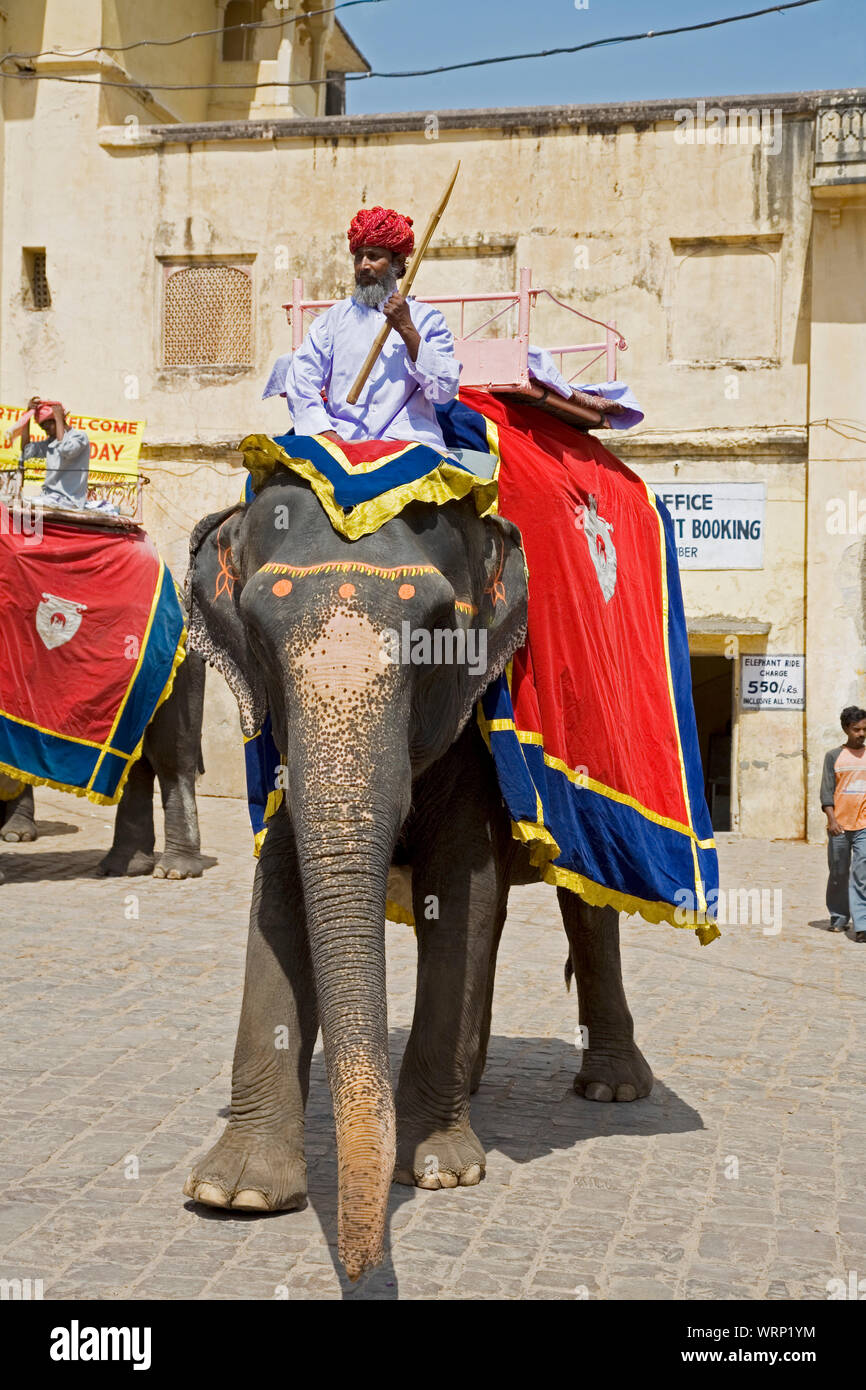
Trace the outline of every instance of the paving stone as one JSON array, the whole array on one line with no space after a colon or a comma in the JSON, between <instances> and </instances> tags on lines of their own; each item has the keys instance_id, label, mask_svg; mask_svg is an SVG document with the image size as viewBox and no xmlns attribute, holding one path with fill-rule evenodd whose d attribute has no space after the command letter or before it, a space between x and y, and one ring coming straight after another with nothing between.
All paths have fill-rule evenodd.
<instances>
[{"instance_id":1,"label":"paving stone","mask_svg":"<svg viewBox=\"0 0 866 1390\"><path fill-rule=\"evenodd\" d=\"M205 797L200 804L203 846L219 860L200 880L171 884L146 879L117 883L87 876L108 841L110 816L83 814L72 799L40 788L41 817L75 824L76 835L3 848L7 970L0 982L0 1045L8 1062L0 1076L0 1267L6 1277L43 1277L47 1298L271 1299L283 1287L291 1300L575 1300L584 1287L590 1299L826 1298L827 1280L866 1270L866 1216L863 1209L864 1078L857 1064L864 989L854 943L807 926L824 917L824 848L719 836L723 883L785 883L785 924L777 938L736 927L702 950L691 934L628 919L623 928L624 976L637 1030L657 1074L653 1096L633 1105L589 1103L574 1095L576 998L562 989L563 934L553 891L543 886L514 889L500 953L488 1067L473 1106L473 1123L488 1152L488 1175L480 1187L434 1193L395 1187L390 1195L387 1263L352 1287L336 1267L336 1154L321 1042L314 1053L307 1126L310 1202L301 1212L266 1220L194 1209L180 1191L189 1169L221 1133L230 1092L231 1060L241 994L252 869L244 805ZM412 1013L416 948L411 930L387 928L392 1065L399 1068ZM122 916L126 892L139 896L140 920L134 933ZM124 1177L129 1154L140 1160L138 1181ZM71 853L79 875L59 885L52 872L68 873Z\"/></svg>"}]
</instances>

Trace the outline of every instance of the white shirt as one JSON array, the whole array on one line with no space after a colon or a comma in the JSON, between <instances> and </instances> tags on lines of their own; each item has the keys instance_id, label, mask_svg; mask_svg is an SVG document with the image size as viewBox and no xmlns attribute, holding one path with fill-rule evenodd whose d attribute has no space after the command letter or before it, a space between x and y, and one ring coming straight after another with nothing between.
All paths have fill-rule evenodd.
<instances>
[{"instance_id":1,"label":"white shirt","mask_svg":"<svg viewBox=\"0 0 866 1390\"><path fill-rule=\"evenodd\" d=\"M84 507L87 493L90 457L89 439L86 433L78 429L66 428L62 440L50 439L29 442L22 450L22 459L40 458L45 460L46 475L42 491L43 499L56 505L68 507Z\"/></svg>"},{"instance_id":2,"label":"white shirt","mask_svg":"<svg viewBox=\"0 0 866 1390\"><path fill-rule=\"evenodd\" d=\"M357 304L350 297L336 303L316 319L300 348L293 355L284 384L287 400L297 434L311 435L333 430L344 440L391 439L413 440L446 452L434 407L452 400L458 394L460 363L455 359L453 337L440 311L410 298L407 302L412 320L421 338L416 361L412 361L401 337L392 329L355 406L345 400L383 322L382 310ZM327 397L327 404L321 398L322 389Z\"/></svg>"}]
</instances>

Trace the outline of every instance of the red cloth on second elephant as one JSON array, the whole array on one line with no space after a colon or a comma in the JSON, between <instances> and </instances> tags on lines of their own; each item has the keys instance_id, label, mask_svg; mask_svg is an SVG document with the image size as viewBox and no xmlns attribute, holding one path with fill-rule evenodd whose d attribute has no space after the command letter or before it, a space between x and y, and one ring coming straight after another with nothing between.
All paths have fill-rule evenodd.
<instances>
[{"instance_id":1,"label":"red cloth on second elephant","mask_svg":"<svg viewBox=\"0 0 866 1390\"><path fill-rule=\"evenodd\" d=\"M173 582L151 539L141 529L109 532L84 524L62 522L46 512L31 513L42 525L30 533L21 529L21 514L0 508L0 770L24 782L50 785L105 805L118 801L129 770L140 753L145 729L161 701L166 698L185 652L185 623Z\"/></svg>"},{"instance_id":2,"label":"red cloth on second elephant","mask_svg":"<svg viewBox=\"0 0 866 1390\"><path fill-rule=\"evenodd\" d=\"M491 747L516 834L530 844L534 861L547 880L572 889L592 902L696 928L703 942L719 934L712 922L719 869L707 807L692 699L687 636L672 527L667 511L641 479L594 438L535 408L471 388L462 388L457 412L466 407L483 417L488 446L499 456L499 511L520 528L529 572L528 643L514 656L510 671L486 691L479 720Z\"/></svg>"}]
</instances>

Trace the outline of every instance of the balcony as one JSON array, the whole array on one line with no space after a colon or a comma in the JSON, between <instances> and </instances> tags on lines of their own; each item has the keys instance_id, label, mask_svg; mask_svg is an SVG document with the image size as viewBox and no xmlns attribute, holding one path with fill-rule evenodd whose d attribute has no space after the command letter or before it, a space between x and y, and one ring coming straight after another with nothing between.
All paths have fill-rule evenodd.
<instances>
[{"instance_id":1,"label":"balcony","mask_svg":"<svg viewBox=\"0 0 866 1390\"><path fill-rule=\"evenodd\" d=\"M811 182L813 201L821 207L840 210L842 205L866 205L866 93L849 98L840 98L818 109L816 116L813 177Z\"/></svg>"}]
</instances>

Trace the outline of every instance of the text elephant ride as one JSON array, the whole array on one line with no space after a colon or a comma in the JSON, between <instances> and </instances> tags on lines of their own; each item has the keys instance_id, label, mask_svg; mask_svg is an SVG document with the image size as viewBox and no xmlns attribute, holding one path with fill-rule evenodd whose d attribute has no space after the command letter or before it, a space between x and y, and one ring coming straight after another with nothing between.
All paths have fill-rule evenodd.
<instances>
[{"instance_id":1,"label":"text elephant ride","mask_svg":"<svg viewBox=\"0 0 866 1390\"><path fill-rule=\"evenodd\" d=\"M21 498L20 479L0 503L0 605L3 615L0 666L0 837L23 842L36 839L33 787L47 785L105 805L118 804L112 845L96 870L102 877L151 873L158 878L181 879L202 873L194 781L200 768L205 666L200 657L187 649L187 624L181 600L171 576L141 524L137 478L132 486L131 516L113 510L43 507L38 498ZM165 847L156 856L152 797L155 777L159 782L164 812Z\"/></svg>"},{"instance_id":2,"label":"text elephant ride","mask_svg":"<svg viewBox=\"0 0 866 1390\"><path fill-rule=\"evenodd\" d=\"M495 960L511 882L542 879L556 886L577 987L584 1051L574 1088L588 1099L629 1101L649 1094L652 1072L636 1045L621 978L618 911L695 928L703 945L719 934L711 918L718 873L692 706L686 631L671 520L648 487L579 425L592 416L564 407L549 414L523 397L462 388L459 401L439 412L449 454L402 441L337 444L325 437L251 435L241 446L250 475L247 501L201 521L192 536L188 589L192 644L223 673L238 701L243 729L266 777L268 823L255 878L242 1009L234 1059L230 1120L217 1144L196 1165L183 1191L200 1203L246 1210L292 1209L302 1204L306 1189L303 1128L311 1056L319 1026L335 1113L339 1179L339 1254L352 1280L382 1258L387 1196L391 1180L434 1189L476 1184L485 1174L485 1153L469 1122L470 1094L480 1083L489 1038ZM414 922L419 953L415 1014L394 1098L389 1068L385 969L385 918ZM394 901L395 866L412 875L409 903ZM493 476L471 471L472 450L492 453Z\"/></svg>"}]
</instances>

